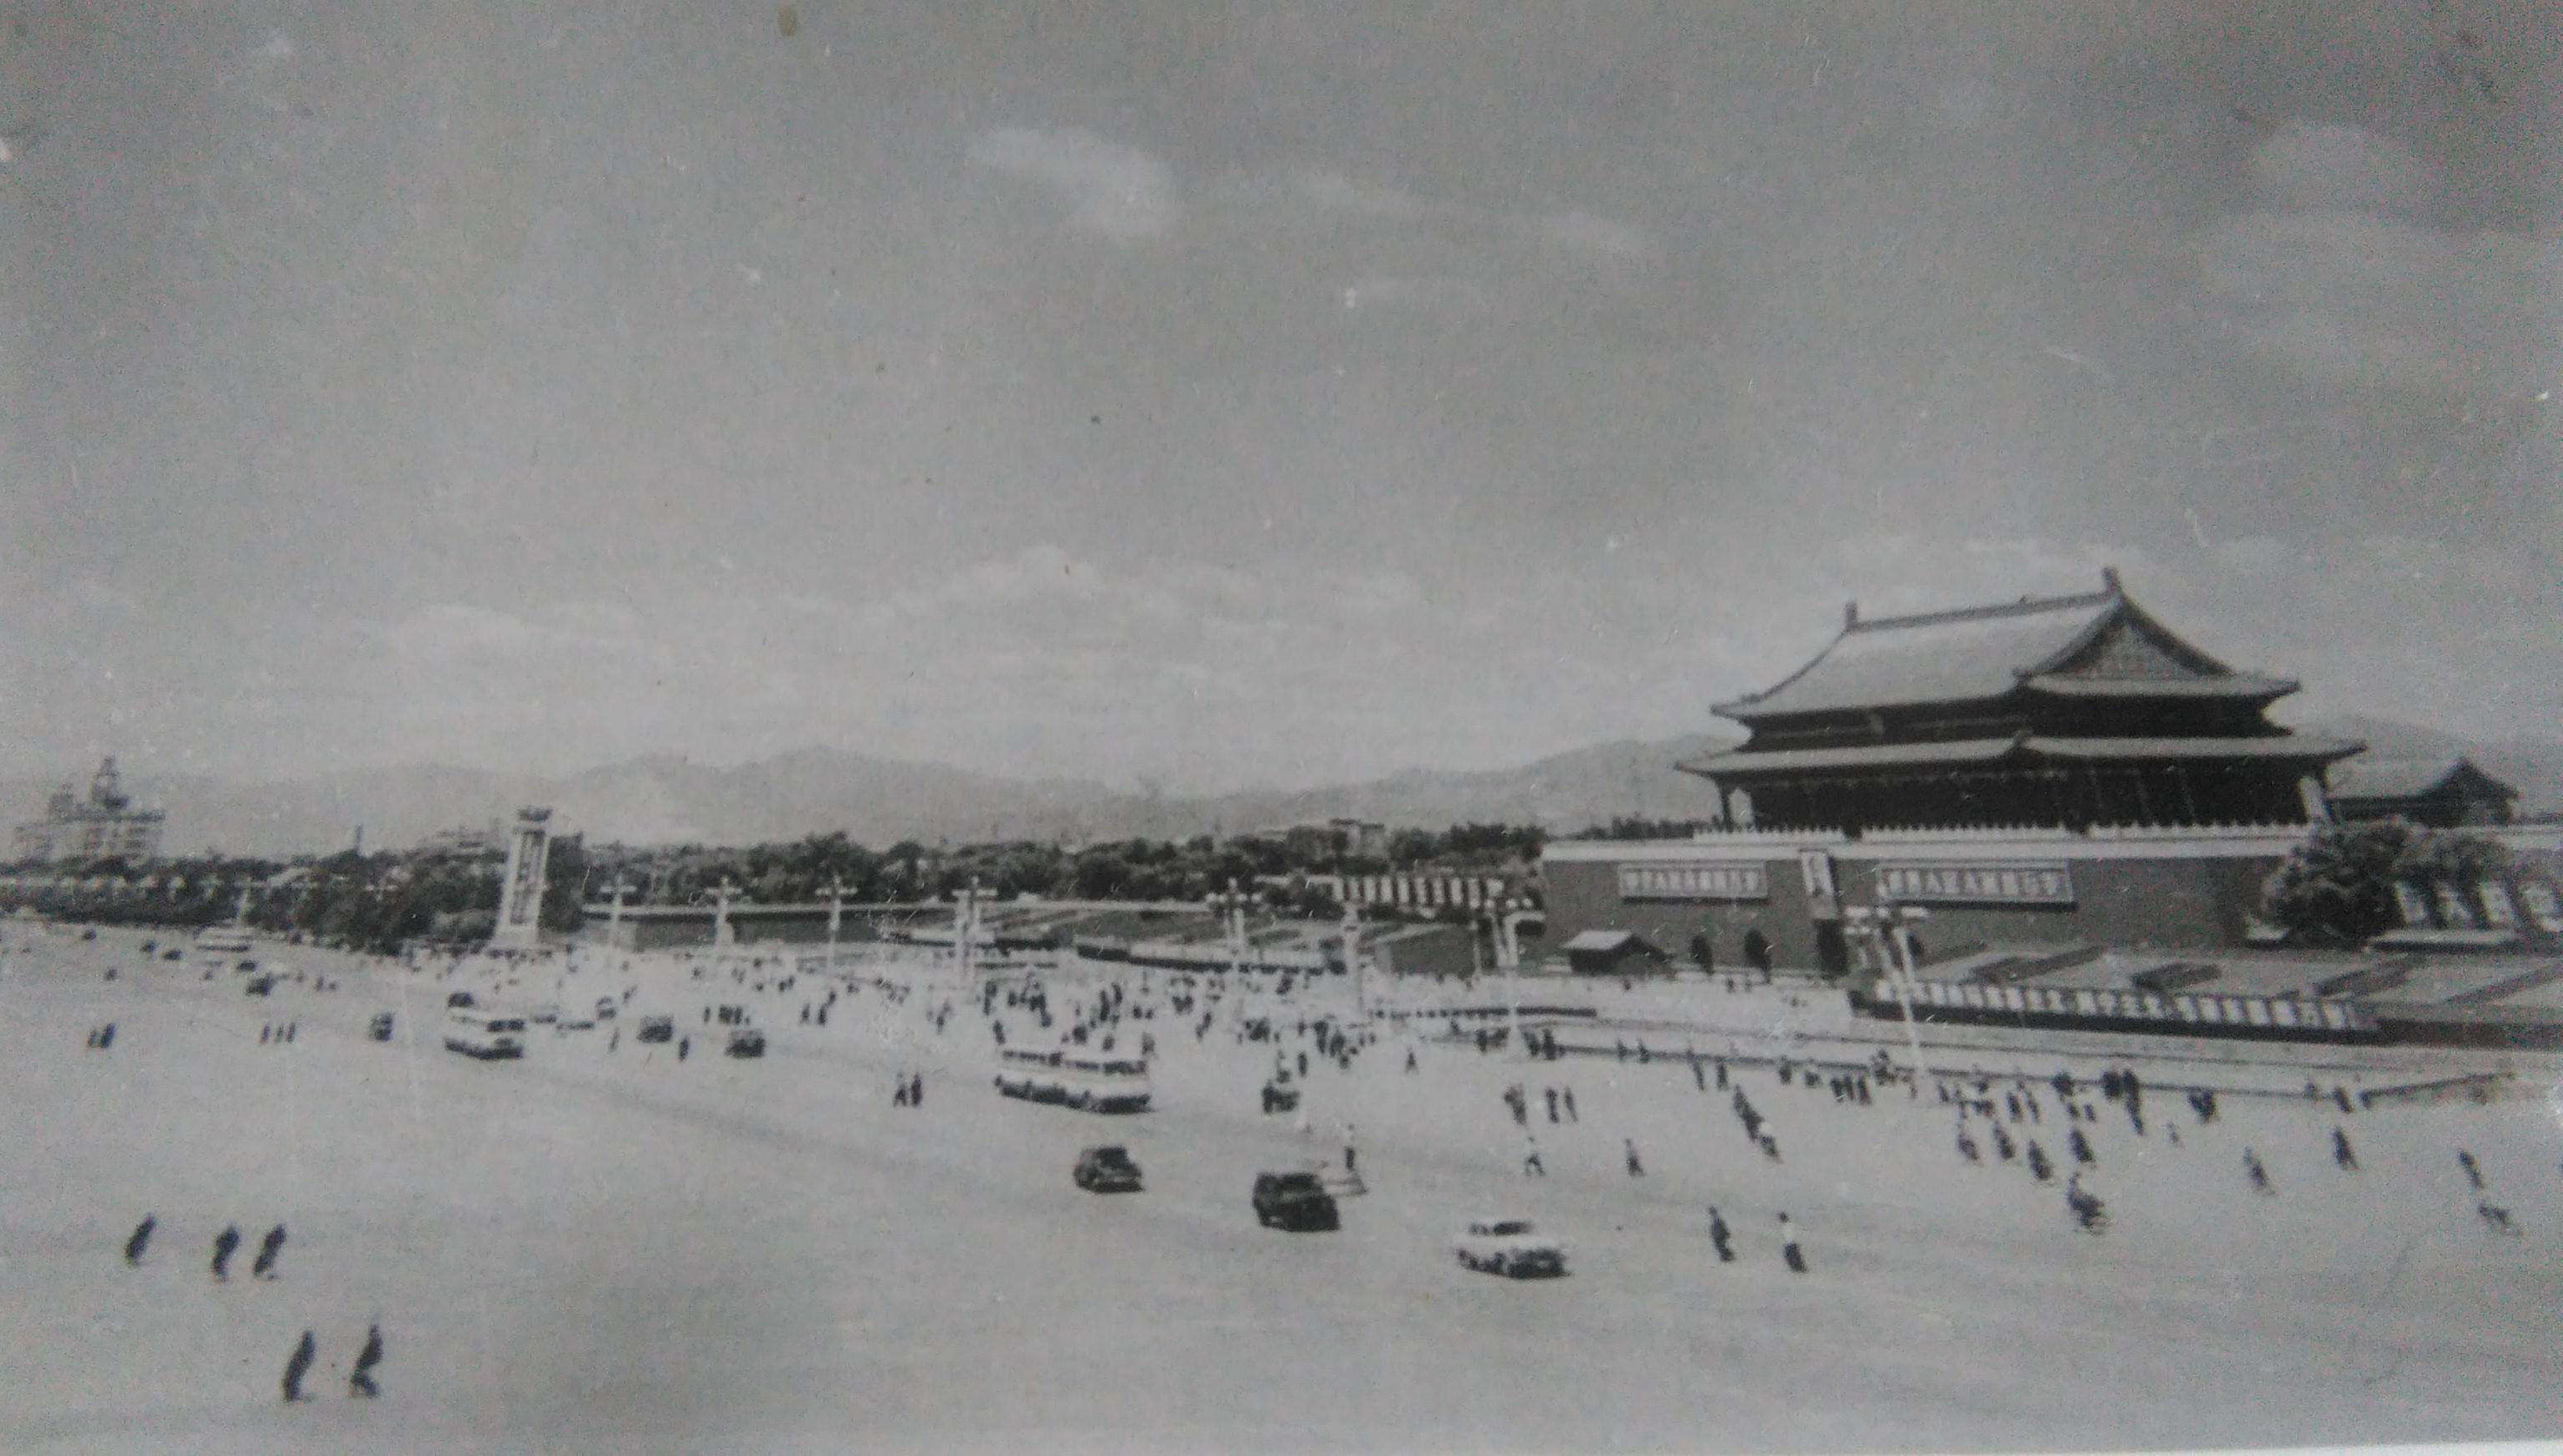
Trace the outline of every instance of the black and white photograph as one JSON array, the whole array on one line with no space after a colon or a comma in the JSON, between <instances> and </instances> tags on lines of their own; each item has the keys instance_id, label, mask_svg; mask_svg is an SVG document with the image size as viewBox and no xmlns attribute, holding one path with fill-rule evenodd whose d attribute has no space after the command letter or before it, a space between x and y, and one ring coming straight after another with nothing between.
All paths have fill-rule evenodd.
<instances>
[{"instance_id":1,"label":"black and white photograph","mask_svg":"<svg viewBox=\"0 0 2563 1456\"><path fill-rule=\"evenodd\" d=\"M0 0L0 1449L12 1452L2042 1452L2554 1447L2563 1441L2563 10L2554 0Z\"/></svg>"}]
</instances>

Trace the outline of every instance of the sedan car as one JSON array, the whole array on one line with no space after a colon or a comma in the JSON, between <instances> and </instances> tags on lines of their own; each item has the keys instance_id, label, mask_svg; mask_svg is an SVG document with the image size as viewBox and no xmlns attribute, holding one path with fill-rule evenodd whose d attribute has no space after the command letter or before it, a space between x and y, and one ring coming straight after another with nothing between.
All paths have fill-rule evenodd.
<instances>
[{"instance_id":1,"label":"sedan car","mask_svg":"<svg viewBox=\"0 0 2563 1456\"><path fill-rule=\"evenodd\" d=\"M1315 1172L1301 1171L1259 1173L1254 1185L1252 1203L1260 1224L1295 1231L1330 1231L1340 1228L1338 1204Z\"/></svg>"},{"instance_id":2,"label":"sedan car","mask_svg":"<svg viewBox=\"0 0 2563 1456\"><path fill-rule=\"evenodd\" d=\"M1456 1255L1463 1268L1514 1278L1561 1276L1565 1273L1565 1251L1559 1240L1540 1234L1530 1221L1517 1219L1483 1219L1471 1222L1456 1244Z\"/></svg>"},{"instance_id":3,"label":"sedan car","mask_svg":"<svg viewBox=\"0 0 2563 1456\"><path fill-rule=\"evenodd\" d=\"M766 1039L762 1031L754 1028L742 1027L730 1032L725 1047L725 1054L734 1058L761 1058L766 1053Z\"/></svg>"},{"instance_id":4,"label":"sedan car","mask_svg":"<svg viewBox=\"0 0 2563 1456\"><path fill-rule=\"evenodd\" d=\"M1078 1187L1094 1192L1136 1192L1142 1189L1141 1171L1124 1147L1117 1145L1089 1146L1080 1154L1071 1176Z\"/></svg>"}]
</instances>

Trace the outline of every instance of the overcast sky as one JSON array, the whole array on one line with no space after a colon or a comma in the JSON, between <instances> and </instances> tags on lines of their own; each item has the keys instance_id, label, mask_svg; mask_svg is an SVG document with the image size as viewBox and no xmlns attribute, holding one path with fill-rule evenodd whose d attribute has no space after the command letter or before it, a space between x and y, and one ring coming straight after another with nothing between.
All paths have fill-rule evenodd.
<instances>
[{"instance_id":1,"label":"overcast sky","mask_svg":"<svg viewBox=\"0 0 2563 1456\"><path fill-rule=\"evenodd\" d=\"M0 771L68 775L112 750L134 771L277 775L413 759L552 770L659 750L729 762L805 743L1199 789L1515 761L1584 742L1707 728L1710 702L1770 684L1830 639L1848 597L1873 612L2090 588L2113 562L2136 598L2215 653L2306 682L2292 716L2361 710L2483 735L2556 735L2562 717L2562 22L2549 4L1894 5L1140 3L685 5L26 4L0 11Z\"/></svg>"}]
</instances>

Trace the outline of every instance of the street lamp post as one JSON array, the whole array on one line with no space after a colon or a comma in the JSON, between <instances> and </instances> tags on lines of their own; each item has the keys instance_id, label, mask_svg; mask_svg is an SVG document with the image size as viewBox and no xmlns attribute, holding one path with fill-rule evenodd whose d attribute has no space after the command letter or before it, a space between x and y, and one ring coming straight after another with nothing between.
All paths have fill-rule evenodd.
<instances>
[{"instance_id":1,"label":"street lamp post","mask_svg":"<svg viewBox=\"0 0 2563 1456\"><path fill-rule=\"evenodd\" d=\"M836 971L838 960L838 944L841 922L843 886L841 880L832 879L829 889L830 906L827 930L827 966L831 975Z\"/></svg>"},{"instance_id":2,"label":"street lamp post","mask_svg":"<svg viewBox=\"0 0 2563 1456\"><path fill-rule=\"evenodd\" d=\"M1846 913L1856 926L1878 944L1881 959L1896 992L1913 1065L1913 1086L1916 1096L1925 1066L1911 994L1913 976L1905 926L1928 919L1927 908L1898 906L1891 897L1882 893L1875 907L1848 907Z\"/></svg>"}]
</instances>

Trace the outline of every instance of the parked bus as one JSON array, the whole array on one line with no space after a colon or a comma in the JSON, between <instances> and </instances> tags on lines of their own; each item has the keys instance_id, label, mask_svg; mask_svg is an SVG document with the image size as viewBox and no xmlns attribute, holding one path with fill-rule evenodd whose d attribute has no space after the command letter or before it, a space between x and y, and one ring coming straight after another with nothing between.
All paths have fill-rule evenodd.
<instances>
[{"instance_id":1,"label":"parked bus","mask_svg":"<svg viewBox=\"0 0 2563 1456\"><path fill-rule=\"evenodd\" d=\"M501 1059L522 1057L525 1021L520 1017L466 1006L449 1012L445 1041L448 1050L483 1059Z\"/></svg>"},{"instance_id":2,"label":"parked bus","mask_svg":"<svg viewBox=\"0 0 2563 1456\"><path fill-rule=\"evenodd\" d=\"M1142 1112L1151 1105L1151 1091L1144 1059L1090 1055L1072 1049L1049 1050L1007 1049L1001 1052L994 1083L1001 1095L1098 1113L1116 1114Z\"/></svg>"},{"instance_id":3,"label":"parked bus","mask_svg":"<svg viewBox=\"0 0 2563 1456\"><path fill-rule=\"evenodd\" d=\"M253 948L253 942L246 929L235 925L206 927L194 937L193 948L195 958L208 966L218 969L230 969L237 963L246 964Z\"/></svg>"}]
</instances>

